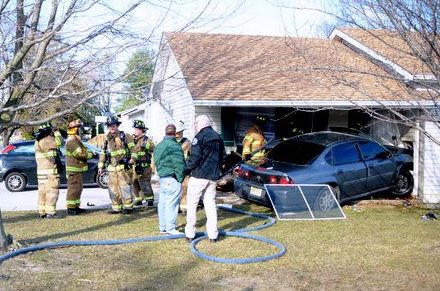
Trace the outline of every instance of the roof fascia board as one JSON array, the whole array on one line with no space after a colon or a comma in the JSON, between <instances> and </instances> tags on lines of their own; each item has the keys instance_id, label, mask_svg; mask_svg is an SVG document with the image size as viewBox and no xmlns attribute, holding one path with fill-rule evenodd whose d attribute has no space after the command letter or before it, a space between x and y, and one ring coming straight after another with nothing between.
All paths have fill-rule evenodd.
<instances>
[{"instance_id":1,"label":"roof fascia board","mask_svg":"<svg viewBox=\"0 0 440 291\"><path fill-rule=\"evenodd\" d=\"M367 54L371 57L383 63L392 67L398 74L402 75L405 79L409 80L413 80L414 76L400 66L384 57L355 39L351 37L335 27L329 37L331 39L333 39L337 36L366 53Z\"/></svg>"},{"instance_id":2,"label":"roof fascia board","mask_svg":"<svg viewBox=\"0 0 440 291\"><path fill-rule=\"evenodd\" d=\"M311 108L318 107L341 107L345 108L362 107L382 107L386 106L393 107L411 107L434 106L434 102L430 101L367 101L369 100L363 101L325 101L327 100L317 101L266 101L244 100L237 100L233 101L227 100L193 100L194 106L209 106L232 107L307 107Z\"/></svg>"}]
</instances>

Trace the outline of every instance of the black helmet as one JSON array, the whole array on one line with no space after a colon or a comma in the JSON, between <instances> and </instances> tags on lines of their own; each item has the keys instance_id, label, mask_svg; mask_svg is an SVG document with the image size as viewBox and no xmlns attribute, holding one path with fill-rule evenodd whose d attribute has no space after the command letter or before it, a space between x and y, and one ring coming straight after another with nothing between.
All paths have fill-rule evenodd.
<instances>
[{"instance_id":1,"label":"black helmet","mask_svg":"<svg viewBox=\"0 0 440 291\"><path fill-rule=\"evenodd\" d=\"M143 130L149 129L145 127L145 123L141 120L134 120L133 123L133 127L136 128Z\"/></svg>"},{"instance_id":2,"label":"black helmet","mask_svg":"<svg viewBox=\"0 0 440 291\"><path fill-rule=\"evenodd\" d=\"M109 126L113 124L117 124L119 126L121 123L117 117L115 116L108 116L107 118L106 125Z\"/></svg>"},{"instance_id":3,"label":"black helmet","mask_svg":"<svg viewBox=\"0 0 440 291\"><path fill-rule=\"evenodd\" d=\"M259 126L263 126L268 120L267 116L261 115L257 115L255 118L255 124L257 124Z\"/></svg>"},{"instance_id":4,"label":"black helmet","mask_svg":"<svg viewBox=\"0 0 440 291\"><path fill-rule=\"evenodd\" d=\"M50 122L46 122L44 123L40 125L39 125L38 129L39 131L50 130L52 129L52 124Z\"/></svg>"}]
</instances>

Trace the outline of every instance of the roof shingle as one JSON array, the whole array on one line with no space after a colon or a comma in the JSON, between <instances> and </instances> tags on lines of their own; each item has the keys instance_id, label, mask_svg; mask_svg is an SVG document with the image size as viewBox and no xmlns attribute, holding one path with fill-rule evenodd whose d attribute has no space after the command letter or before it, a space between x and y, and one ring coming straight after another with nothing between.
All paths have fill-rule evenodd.
<instances>
[{"instance_id":1,"label":"roof shingle","mask_svg":"<svg viewBox=\"0 0 440 291\"><path fill-rule=\"evenodd\" d=\"M379 100L407 100L411 99L402 83L364 57L339 42L318 38L295 38L237 35L190 33L165 33L166 37L183 73L194 100L224 100L295 101L302 100L306 101Z\"/></svg>"}]
</instances>

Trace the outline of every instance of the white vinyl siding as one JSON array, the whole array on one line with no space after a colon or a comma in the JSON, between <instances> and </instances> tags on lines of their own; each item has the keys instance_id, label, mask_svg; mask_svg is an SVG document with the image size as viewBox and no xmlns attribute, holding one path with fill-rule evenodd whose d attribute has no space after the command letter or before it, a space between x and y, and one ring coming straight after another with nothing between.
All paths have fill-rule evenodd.
<instances>
[{"instance_id":1,"label":"white vinyl siding","mask_svg":"<svg viewBox=\"0 0 440 291\"><path fill-rule=\"evenodd\" d=\"M211 120L213 129L219 133L220 135L221 133L221 107L214 107L202 106L198 106L196 107L195 108L195 116L202 115L207 115Z\"/></svg>"},{"instance_id":2,"label":"white vinyl siding","mask_svg":"<svg viewBox=\"0 0 440 291\"><path fill-rule=\"evenodd\" d=\"M431 204L440 203L440 146L430 139L420 134L419 133L418 140L420 142L415 141L414 155L415 171L415 178L417 182L417 193L424 203ZM436 124L432 122L425 122L424 125L426 131L436 139L440 141L440 130Z\"/></svg>"},{"instance_id":3,"label":"white vinyl siding","mask_svg":"<svg viewBox=\"0 0 440 291\"><path fill-rule=\"evenodd\" d=\"M159 95L155 96L151 92L149 97L153 99L148 107L147 118L147 127L149 127L149 136L157 143L163 138L165 126L172 123L176 124L181 120L185 123L187 130L184 134L185 136L192 135L192 126L194 118L194 108L192 98L181 70L174 56L167 45L165 45L159 57L152 82L162 82L161 90ZM162 67L164 64L166 67Z\"/></svg>"}]
</instances>

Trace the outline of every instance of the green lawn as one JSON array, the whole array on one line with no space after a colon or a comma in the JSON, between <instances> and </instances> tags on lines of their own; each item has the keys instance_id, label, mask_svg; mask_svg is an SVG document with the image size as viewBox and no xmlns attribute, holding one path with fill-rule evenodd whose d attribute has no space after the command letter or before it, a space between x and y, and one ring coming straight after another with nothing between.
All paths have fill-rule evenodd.
<instances>
[{"instance_id":1,"label":"green lawn","mask_svg":"<svg viewBox=\"0 0 440 291\"><path fill-rule=\"evenodd\" d=\"M192 254L184 239L113 246L70 247L41 251L16 257L5 262L0 267L0 290L138 290L153 289L176 290L220 289L250 290L440 290L440 221L423 221L419 218L427 211L416 207L383 206L359 207L356 211L349 206L343 207L348 219L329 221L279 221L274 226L254 233L278 241L286 247L287 252L283 257L267 262L242 265L231 265L215 263L200 259ZM23 245L66 240L88 240L127 238L158 235L157 214L153 209L147 209L128 216L109 215L103 210L57 220L37 219L35 212L3 212L6 231ZM198 245L200 250L220 257L248 257L266 255L276 252L275 247L256 241L232 237L227 237L214 244L204 241ZM258 225L262 220L219 210L219 227L229 230ZM274 214L262 207L244 205L243 209ZM200 226L204 224L204 211L199 211ZM184 226L185 218L179 215L179 222Z\"/></svg>"}]
</instances>

